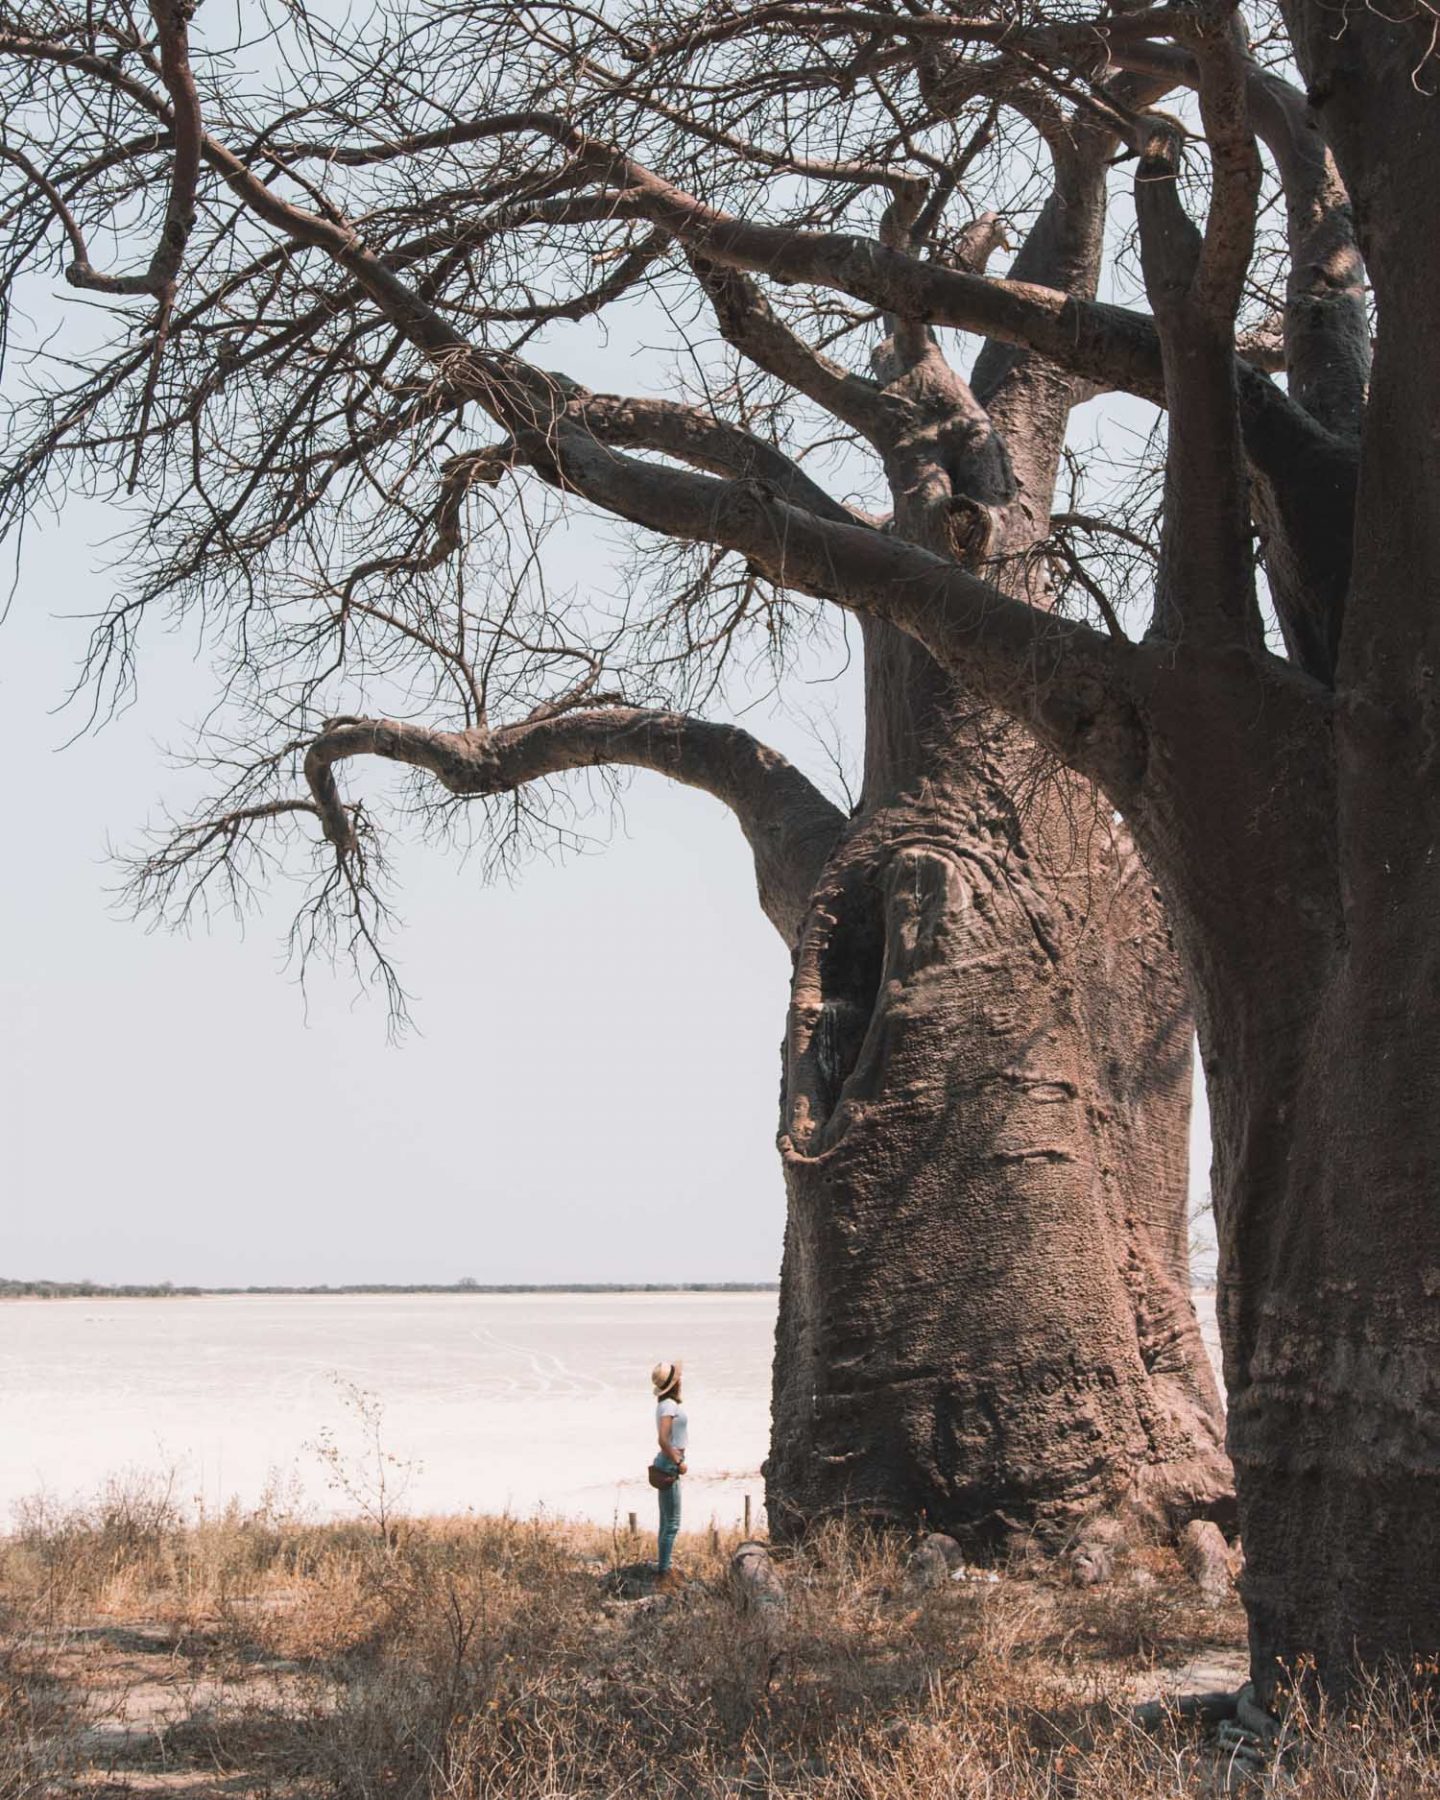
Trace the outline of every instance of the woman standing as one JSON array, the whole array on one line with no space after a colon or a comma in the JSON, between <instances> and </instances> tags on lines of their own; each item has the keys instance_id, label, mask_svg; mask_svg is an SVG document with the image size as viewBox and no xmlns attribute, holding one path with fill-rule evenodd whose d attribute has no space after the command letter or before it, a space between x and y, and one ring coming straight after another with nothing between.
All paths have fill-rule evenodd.
<instances>
[{"instance_id":1,"label":"woman standing","mask_svg":"<svg viewBox=\"0 0 1440 1800\"><path fill-rule=\"evenodd\" d=\"M683 1406L681 1386L682 1364L676 1361L658 1363L652 1371L652 1386L656 1400L656 1424L659 1449L652 1466L669 1481L658 1487L659 1511L658 1553L659 1587L667 1590L679 1584L671 1567L674 1544L680 1526L681 1508L680 1482L686 1471L686 1452L688 1440L688 1416Z\"/></svg>"}]
</instances>

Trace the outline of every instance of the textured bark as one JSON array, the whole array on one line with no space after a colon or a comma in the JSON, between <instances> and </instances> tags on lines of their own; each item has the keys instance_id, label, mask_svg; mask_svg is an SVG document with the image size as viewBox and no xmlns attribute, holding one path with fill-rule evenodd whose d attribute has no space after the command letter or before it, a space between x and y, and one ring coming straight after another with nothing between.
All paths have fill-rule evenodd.
<instances>
[{"instance_id":1,"label":"textured bark","mask_svg":"<svg viewBox=\"0 0 1440 1800\"><path fill-rule=\"evenodd\" d=\"M1194 642L1206 596L1185 590L1194 566L1161 570L1192 635L1183 657L1159 643L1136 658L1135 687L1150 752L1138 783L1121 800L1164 886L1194 991L1212 1109L1222 1337L1254 1678L1270 1699L1288 1672L1343 1694L1362 1667L1384 1664L1407 1679L1440 1659L1440 1154L1433 1109L1440 1059L1437 1031L1435 700L1440 553L1437 326L1440 322L1440 144L1429 82L1415 79L1430 42L1420 24L1358 11L1337 40L1328 13L1303 1L1287 9L1291 36L1324 137L1325 182L1353 200L1353 232L1372 280L1379 324L1353 503L1339 509L1354 550L1323 571L1324 524L1297 509L1287 529L1305 555L1284 555L1282 573L1314 622L1309 656L1290 638L1295 667L1231 646L1206 651ZM1355 427L1365 371L1351 301L1338 293L1306 315L1314 375L1307 401L1341 432ZM1245 533L1243 508L1217 506L1218 483L1197 477L1170 502L1212 538ZM1172 402L1172 433L1193 424ZM1330 267L1349 278L1349 253Z\"/></svg>"},{"instance_id":2,"label":"textured bark","mask_svg":"<svg viewBox=\"0 0 1440 1800\"><path fill-rule=\"evenodd\" d=\"M1257 1676L1310 1659L1330 1687L1342 1686L1354 1666L1392 1661L1408 1676L1440 1651L1440 1231L1435 1204L1434 1026L1416 1015L1434 1007L1433 973L1412 987L1394 979L1396 966L1433 967L1432 933L1375 929L1345 958L1294 1036L1290 1082L1274 1053L1250 1064L1252 1117L1269 1098L1269 1162L1283 1163L1284 1180L1263 1188L1228 1128L1223 1153L1236 1170L1225 1182L1229 1241L1222 1322L1228 1368L1234 1370L1232 1449L1242 1481L1246 1573L1243 1584ZM1309 1040L1309 1053L1295 1057L1295 1036Z\"/></svg>"},{"instance_id":3,"label":"textured bark","mask_svg":"<svg viewBox=\"0 0 1440 1800\"><path fill-rule=\"evenodd\" d=\"M1433 1201L1440 1160L1433 1102L1439 1070L1433 804L1405 782L1405 771L1429 766L1430 672L1423 658L1390 686L1393 706L1335 705L1275 666L1217 661L1182 680L1169 670L1155 681L1169 732L1209 758L1210 781L1197 784L1189 757L1158 757L1133 813L1171 898L1175 927L1193 975L1214 1132L1214 1189L1220 1250L1220 1318L1255 1678L1271 1696L1284 1671L1309 1668L1330 1691L1343 1691L1358 1666L1390 1661L1406 1674L1440 1654L1440 1213Z\"/></svg>"},{"instance_id":4,"label":"textured bark","mask_svg":"<svg viewBox=\"0 0 1440 1800\"><path fill-rule=\"evenodd\" d=\"M1151 882L1125 835L1079 783L1040 763L1034 744L996 715L974 708L915 646L882 627L867 631L870 749L864 804L823 877L801 936L786 1047L781 1141L789 1198L767 1497L773 1530L793 1530L842 1509L934 1525L992 1545L1013 1525L1059 1529L1096 1506L1138 1505L1172 1525L1198 1513L1226 1512L1230 1491L1219 1404L1189 1296L1185 1168L1190 1076L1190 1015Z\"/></svg>"}]
</instances>

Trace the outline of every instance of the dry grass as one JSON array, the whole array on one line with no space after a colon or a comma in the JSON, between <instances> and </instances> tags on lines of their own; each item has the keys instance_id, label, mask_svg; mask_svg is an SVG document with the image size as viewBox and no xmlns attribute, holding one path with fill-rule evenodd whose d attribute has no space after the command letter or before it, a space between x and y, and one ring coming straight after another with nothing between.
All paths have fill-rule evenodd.
<instances>
[{"instance_id":1,"label":"dry grass","mask_svg":"<svg viewBox=\"0 0 1440 1800\"><path fill-rule=\"evenodd\" d=\"M903 1546L834 1531L784 1563L787 1611L770 1621L739 1610L725 1578L732 1540L681 1539L688 1584L672 1602L614 1598L615 1574L650 1546L596 1530L489 1519L402 1521L386 1539L363 1525L316 1525L269 1510L186 1523L162 1489L129 1486L78 1512L32 1508L0 1548L0 1589L6 1597L0 1670L0 1800L84 1792L466 1800L564 1800L570 1796L774 1797L778 1800L1173 1800L1245 1789L1312 1800L1402 1800L1440 1792L1440 1763L1428 1717L1401 1709L1378 1690L1355 1718L1304 1720L1281 1757L1258 1779L1227 1769L1211 1732L1179 1722L1143 1732L1128 1709L1195 1658L1232 1659L1244 1636L1238 1609L1203 1608L1166 1550L1133 1552L1105 1589L1074 1590L1048 1564L1014 1570L995 1584L960 1581L918 1596L904 1587Z\"/></svg>"}]
</instances>

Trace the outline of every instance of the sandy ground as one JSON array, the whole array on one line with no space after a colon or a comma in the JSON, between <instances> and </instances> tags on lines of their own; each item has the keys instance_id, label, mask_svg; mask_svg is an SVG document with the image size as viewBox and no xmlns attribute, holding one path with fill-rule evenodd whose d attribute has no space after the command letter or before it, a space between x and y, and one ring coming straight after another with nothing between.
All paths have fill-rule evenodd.
<instances>
[{"instance_id":1,"label":"sandy ground","mask_svg":"<svg viewBox=\"0 0 1440 1800\"><path fill-rule=\"evenodd\" d=\"M100 1620L34 1641L32 1648L56 1680L77 1698L84 1720L76 1739L77 1765L58 1792L91 1795L162 1794L196 1800L209 1795L277 1800L309 1791L263 1768L264 1721L276 1712L314 1706L314 1696L297 1666L280 1661L226 1661L204 1637L177 1638L172 1629L157 1621L143 1619L123 1624Z\"/></svg>"}]
</instances>

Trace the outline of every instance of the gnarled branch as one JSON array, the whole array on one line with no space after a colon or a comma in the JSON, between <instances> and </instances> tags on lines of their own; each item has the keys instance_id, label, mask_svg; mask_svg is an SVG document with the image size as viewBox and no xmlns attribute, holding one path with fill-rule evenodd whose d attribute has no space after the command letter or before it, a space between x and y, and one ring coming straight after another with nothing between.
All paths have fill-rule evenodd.
<instances>
[{"instance_id":1,"label":"gnarled branch","mask_svg":"<svg viewBox=\"0 0 1440 1800\"><path fill-rule=\"evenodd\" d=\"M478 728L452 734L385 719L330 720L305 754L305 772L313 803L327 838L343 856L356 849L354 825L336 784L335 765L358 756L374 756L423 769L456 796L496 796L549 776L587 768L624 766L647 769L713 795L732 810L753 852L761 906L787 943L793 943L814 885L843 828L844 816L788 761L739 728L670 712L617 705L566 712L494 730Z\"/></svg>"}]
</instances>

